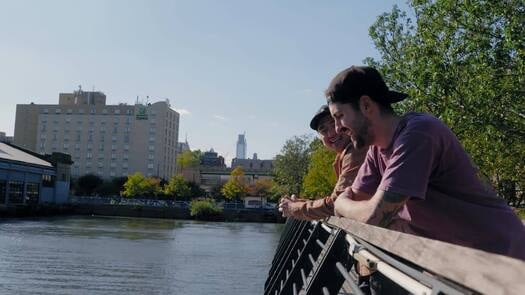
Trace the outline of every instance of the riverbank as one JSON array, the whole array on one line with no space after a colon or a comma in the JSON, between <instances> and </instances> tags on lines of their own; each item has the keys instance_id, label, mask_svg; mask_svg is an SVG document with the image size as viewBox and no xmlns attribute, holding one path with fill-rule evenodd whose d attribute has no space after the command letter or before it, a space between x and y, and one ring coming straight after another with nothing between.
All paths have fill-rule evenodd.
<instances>
[{"instance_id":1,"label":"riverbank","mask_svg":"<svg viewBox=\"0 0 525 295\"><path fill-rule=\"evenodd\" d=\"M108 216L151 218L174 219L194 220L188 208L132 205L90 204L67 204L65 205L11 206L0 206L0 218L32 217L45 216L68 215L85 215ZM199 220L233 222L252 222L275 223L284 223L285 219L281 217L277 210L243 209L224 209L220 214L212 216L199 218Z\"/></svg>"}]
</instances>

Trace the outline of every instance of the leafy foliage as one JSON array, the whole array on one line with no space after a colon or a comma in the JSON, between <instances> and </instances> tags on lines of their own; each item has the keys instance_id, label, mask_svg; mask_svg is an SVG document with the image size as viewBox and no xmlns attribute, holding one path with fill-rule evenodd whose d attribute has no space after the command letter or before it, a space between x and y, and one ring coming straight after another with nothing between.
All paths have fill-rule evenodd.
<instances>
[{"instance_id":1,"label":"leafy foliage","mask_svg":"<svg viewBox=\"0 0 525 295\"><path fill-rule=\"evenodd\" d=\"M171 178L164 188L164 193L169 196L171 196L178 199L188 199L191 195L191 191L190 187L186 181L184 179L182 175L176 175Z\"/></svg>"},{"instance_id":2,"label":"leafy foliage","mask_svg":"<svg viewBox=\"0 0 525 295\"><path fill-rule=\"evenodd\" d=\"M87 174L78 178L77 184L78 188L78 193L81 194L92 195L96 188L101 185L103 181L99 176L92 174Z\"/></svg>"},{"instance_id":3,"label":"leafy foliage","mask_svg":"<svg viewBox=\"0 0 525 295\"><path fill-rule=\"evenodd\" d=\"M525 43L522 38L525 34L525 3L521 0L495 1L439 0L413 0L409 2L411 10L407 13L395 6L391 11L380 16L368 31L380 55L379 61L368 57L365 62L380 69L391 88L408 93L412 97L396 106L401 111L422 111L432 113L448 124L458 137L480 170L500 191L509 189L508 181L517 184L512 196L519 201L523 196L517 198L517 188L525 189L525 112Z\"/></svg>"},{"instance_id":4,"label":"leafy foliage","mask_svg":"<svg viewBox=\"0 0 525 295\"><path fill-rule=\"evenodd\" d=\"M177 156L177 164L181 171L186 168L193 167L195 167L199 165L202 154L203 153L199 150L192 151L188 150Z\"/></svg>"},{"instance_id":5,"label":"leafy foliage","mask_svg":"<svg viewBox=\"0 0 525 295\"><path fill-rule=\"evenodd\" d=\"M247 192L247 185L244 178L244 170L239 166L232 170L230 179L224 185L221 190L221 191L225 198L231 200L235 199L239 199L244 196Z\"/></svg>"},{"instance_id":6,"label":"leafy foliage","mask_svg":"<svg viewBox=\"0 0 525 295\"><path fill-rule=\"evenodd\" d=\"M257 179L254 184L250 185L247 189L248 194L254 196L260 196L264 197L269 195L272 188L274 186L274 182L270 179Z\"/></svg>"},{"instance_id":7,"label":"leafy foliage","mask_svg":"<svg viewBox=\"0 0 525 295\"><path fill-rule=\"evenodd\" d=\"M304 195L309 198L321 198L330 194L335 186L337 179L332 165L336 155L335 152L327 150L319 139L315 139L310 146L311 152L308 171L304 178L303 187Z\"/></svg>"},{"instance_id":8,"label":"leafy foliage","mask_svg":"<svg viewBox=\"0 0 525 295\"><path fill-rule=\"evenodd\" d=\"M196 217L207 217L217 215L221 213L222 209L218 207L212 199L196 199L190 202L190 215Z\"/></svg>"},{"instance_id":9,"label":"leafy foliage","mask_svg":"<svg viewBox=\"0 0 525 295\"><path fill-rule=\"evenodd\" d=\"M278 184L283 191L289 194L293 194L300 195L302 186L303 180L308 168L310 147L311 138L308 136L296 136L291 139L287 140L280 153L276 157L274 165L275 182Z\"/></svg>"},{"instance_id":10,"label":"leafy foliage","mask_svg":"<svg viewBox=\"0 0 525 295\"><path fill-rule=\"evenodd\" d=\"M156 178L147 178L143 176L139 171L134 174L129 176L124 186L124 190L121 195L128 197L157 195L162 192L160 184L160 179Z\"/></svg>"}]
</instances>

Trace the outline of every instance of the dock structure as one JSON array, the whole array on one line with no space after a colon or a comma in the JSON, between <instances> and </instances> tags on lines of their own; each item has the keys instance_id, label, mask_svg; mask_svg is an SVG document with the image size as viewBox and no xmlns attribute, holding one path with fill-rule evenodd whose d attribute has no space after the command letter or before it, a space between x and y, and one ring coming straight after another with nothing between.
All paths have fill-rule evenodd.
<instances>
[{"instance_id":1,"label":"dock structure","mask_svg":"<svg viewBox=\"0 0 525 295\"><path fill-rule=\"evenodd\" d=\"M525 294L525 261L483 251L390 230L353 221L345 218L332 217L324 221L313 222L288 219L284 229L265 284L264 295L294 294L363 294L358 285L357 266L361 274L379 273L392 283L412 294Z\"/></svg>"}]
</instances>

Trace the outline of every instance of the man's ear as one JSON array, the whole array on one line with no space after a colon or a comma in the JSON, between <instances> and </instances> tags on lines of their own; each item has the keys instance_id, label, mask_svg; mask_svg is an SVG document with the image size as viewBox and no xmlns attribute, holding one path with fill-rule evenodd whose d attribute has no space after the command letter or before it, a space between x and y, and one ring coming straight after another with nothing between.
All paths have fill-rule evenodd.
<instances>
[{"instance_id":1,"label":"man's ear","mask_svg":"<svg viewBox=\"0 0 525 295\"><path fill-rule=\"evenodd\" d=\"M359 105L361 113L365 115L369 116L373 110L373 106L374 106L372 99L368 96L366 95L364 95L360 97L359 101Z\"/></svg>"}]
</instances>

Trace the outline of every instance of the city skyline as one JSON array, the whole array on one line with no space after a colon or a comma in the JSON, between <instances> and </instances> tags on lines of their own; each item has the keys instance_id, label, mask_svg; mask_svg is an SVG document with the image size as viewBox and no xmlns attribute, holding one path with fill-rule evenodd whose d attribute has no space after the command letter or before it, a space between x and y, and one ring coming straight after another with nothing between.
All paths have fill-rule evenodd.
<instances>
[{"instance_id":1,"label":"city skyline","mask_svg":"<svg viewBox=\"0 0 525 295\"><path fill-rule=\"evenodd\" d=\"M133 106L138 96L144 101L147 96L153 102L169 99L173 108L181 114L179 141L186 133L191 148L205 150L214 149L230 163L235 154L237 135L246 132L251 145L247 155L257 153L261 159L271 159L279 152L285 141L295 135L312 134L308 127L309 119L323 102L323 92L333 74L352 64L362 64L364 58L377 55L367 31L380 14L389 11L394 4L405 5L399 1L383 1L376 3L345 2L339 1L329 4L311 2L307 4L271 2L262 4L233 1L227 3L163 1L97 1L74 3L63 1L38 2L38 1L5 2L0 14L0 36L3 41L0 47L0 60L3 70L0 74L0 87L4 90L0 99L0 131L13 136L16 104L54 104L60 92L70 92L82 85L85 90L105 92L109 104L126 103Z\"/></svg>"}]
</instances>

